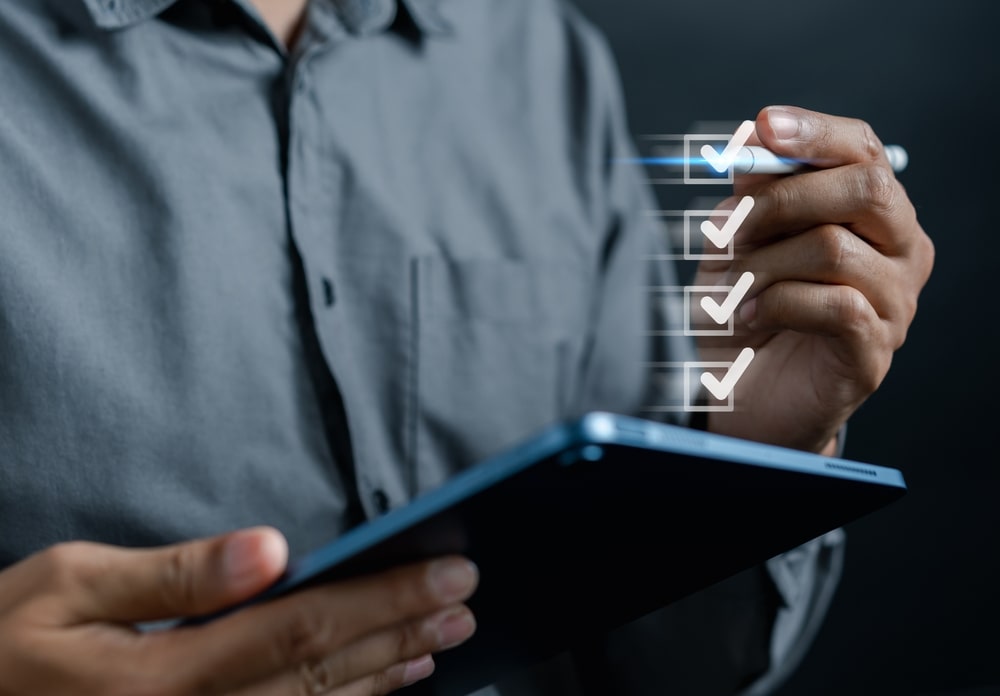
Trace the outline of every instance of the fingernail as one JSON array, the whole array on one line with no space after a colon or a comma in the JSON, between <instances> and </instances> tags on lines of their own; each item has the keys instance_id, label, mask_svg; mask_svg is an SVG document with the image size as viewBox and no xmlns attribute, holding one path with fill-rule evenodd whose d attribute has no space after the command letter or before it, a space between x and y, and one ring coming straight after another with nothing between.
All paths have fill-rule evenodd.
<instances>
[{"instance_id":1,"label":"fingernail","mask_svg":"<svg viewBox=\"0 0 1000 696\"><path fill-rule=\"evenodd\" d=\"M802 124L801 120L791 112L780 109L768 110L768 122L777 138L784 140L797 139L801 139Z\"/></svg>"},{"instance_id":2,"label":"fingernail","mask_svg":"<svg viewBox=\"0 0 1000 696\"><path fill-rule=\"evenodd\" d=\"M466 559L446 559L433 562L430 571L430 582L433 590L441 600L446 602L461 601L471 595L477 583L478 573L476 566Z\"/></svg>"},{"instance_id":3,"label":"fingernail","mask_svg":"<svg viewBox=\"0 0 1000 696\"><path fill-rule=\"evenodd\" d=\"M408 686L416 682L428 677L434 672L435 666L433 659L429 654L420 658L407 662L404 668L403 679L403 686Z\"/></svg>"},{"instance_id":4,"label":"fingernail","mask_svg":"<svg viewBox=\"0 0 1000 696\"><path fill-rule=\"evenodd\" d=\"M234 534L226 541L222 556L222 568L226 578L236 589L257 584L263 579L271 580L283 567L287 556L287 550L282 537L275 533L261 533L261 530L245 530Z\"/></svg>"},{"instance_id":5,"label":"fingernail","mask_svg":"<svg viewBox=\"0 0 1000 696\"><path fill-rule=\"evenodd\" d=\"M750 326L756 317L757 311L757 298L752 298L744 303L740 310L740 317L742 322L748 326Z\"/></svg>"},{"instance_id":6,"label":"fingernail","mask_svg":"<svg viewBox=\"0 0 1000 696\"><path fill-rule=\"evenodd\" d=\"M466 607L456 607L431 620L436 623L437 641L440 650L452 648L468 640L475 631L476 623L472 614Z\"/></svg>"}]
</instances>

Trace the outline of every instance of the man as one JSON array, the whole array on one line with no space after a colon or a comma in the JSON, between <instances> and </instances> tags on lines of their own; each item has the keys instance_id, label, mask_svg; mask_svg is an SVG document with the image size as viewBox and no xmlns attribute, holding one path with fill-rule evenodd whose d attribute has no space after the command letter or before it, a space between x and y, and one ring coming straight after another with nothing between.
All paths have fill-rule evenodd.
<instances>
[{"instance_id":1,"label":"man","mask_svg":"<svg viewBox=\"0 0 1000 696\"><path fill-rule=\"evenodd\" d=\"M649 395L643 364L652 355L684 359L685 343L646 345L645 255L652 236L642 216L650 201L637 170L619 164L631 152L611 61L596 33L570 9L547 0L36 0L9 0L0 11L0 382L0 530L0 694L383 694L428 676L433 653L468 639L475 621L462 602L475 590L477 570L461 558L444 559L308 591L184 631L137 634L134 623L212 611L251 596L279 575L287 559L395 506L548 422L594 408L637 413ZM829 453L848 415L878 386L910 323L934 254L874 135L863 123L787 108L766 109L757 117L758 140L782 155L820 162L821 170L778 180L738 182L757 202L737 241L741 252L731 268L703 267L709 276L752 268L758 280L739 320L758 356L738 387L739 411L707 420L712 431ZM716 634L737 650L715 655L702 694L740 687L766 671L780 570L744 575L741 606L688 624L691 645ZM500 689L502 693L572 693L589 688L582 660L569 658ZM586 665L609 681L615 669ZM731 357L738 346L714 346Z\"/></svg>"}]
</instances>

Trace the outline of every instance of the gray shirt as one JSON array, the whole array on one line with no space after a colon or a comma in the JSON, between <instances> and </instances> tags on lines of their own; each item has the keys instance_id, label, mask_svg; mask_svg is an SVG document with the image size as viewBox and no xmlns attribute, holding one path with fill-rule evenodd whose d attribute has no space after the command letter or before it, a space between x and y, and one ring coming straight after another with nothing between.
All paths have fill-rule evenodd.
<instances>
[{"instance_id":1,"label":"gray shirt","mask_svg":"<svg viewBox=\"0 0 1000 696\"><path fill-rule=\"evenodd\" d=\"M639 172L616 163L632 154L611 59L601 39L574 11L548 0L317 0L310 5L307 30L294 54L286 54L245 2L237 0L6 0L0 7L0 553L0 567L59 540L90 539L125 545L153 545L264 523L283 530L295 555L329 540L352 524L390 509L549 422L595 408L635 414L652 398L645 362L686 359L690 346L681 339L644 337L662 318L648 308L644 287L674 284L670 266L642 263L656 235L643 213L652 206ZM772 581L760 571L747 577L745 643L766 646L732 669L726 689L764 668L774 610ZM706 614L668 622L677 635L727 635L731 606L704 627ZM570 693L571 669L548 683L548 693ZM526 694L543 682L533 676L508 693Z\"/></svg>"}]
</instances>

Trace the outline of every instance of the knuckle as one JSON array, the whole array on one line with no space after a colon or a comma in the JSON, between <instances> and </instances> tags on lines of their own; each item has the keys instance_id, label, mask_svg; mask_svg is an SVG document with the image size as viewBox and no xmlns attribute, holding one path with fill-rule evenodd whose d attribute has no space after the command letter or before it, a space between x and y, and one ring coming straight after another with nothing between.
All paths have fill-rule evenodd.
<instances>
[{"instance_id":1,"label":"knuckle","mask_svg":"<svg viewBox=\"0 0 1000 696\"><path fill-rule=\"evenodd\" d=\"M899 196L899 186L892 172L880 164L872 163L861 166L861 176L862 198L876 214L883 216L893 212L898 204Z\"/></svg>"},{"instance_id":2,"label":"knuckle","mask_svg":"<svg viewBox=\"0 0 1000 696\"><path fill-rule=\"evenodd\" d=\"M423 622L408 622L395 630L393 638L393 661L401 661L414 655L434 649L438 647L434 642L432 631L427 630Z\"/></svg>"},{"instance_id":3,"label":"knuckle","mask_svg":"<svg viewBox=\"0 0 1000 696\"><path fill-rule=\"evenodd\" d=\"M768 221L774 221L786 219L797 207L797 195L792 182L782 179L768 186L765 194L763 191L755 196L755 208L766 212L763 216Z\"/></svg>"},{"instance_id":4,"label":"knuckle","mask_svg":"<svg viewBox=\"0 0 1000 696\"><path fill-rule=\"evenodd\" d=\"M159 590L163 604L173 611L183 613L196 604L198 597L196 571L197 566L194 547L187 545L182 545L173 550L167 557L161 572Z\"/></svg>"},{"instance_id":5,"label":"knuckle","mask_svg":"<svg viewBox=\"0 0 1000 696\"><path fill-rule=\"evenodd\" d=\"M58 588L65 588L71 585L77 584L93 572L94 545L84 542L66 542L52 546L40 554L37 560L40 566L40 574L48 585Z\"/></svg>"},{"instance_id":6,"label":"knuckle","mask_svg":"<svg viewBox=\"0 0 1000 696\"><path fill-rule=\"evenodd\" d=\"M429 580L430 572L430 563L399 569L390 572L386 578L387 583L385 587L384 599L391 614L402 617L431 609L439 604L434 594Z\"/></svg>"},{"instance_id":7,"label":"knuckle","mask_svg":"<svg viewBox=\"0 0 1000 696\"><path fill-rule=\"evenodd\" d=\"M82 566L92 551L92 545L86 542L73 541L56 544L45 551L41 554L51 566L61 568Z\"/></svg>"},{"instance_id":8,"label":"knuckle","mask_svg":"<svg viewBox=\"0 0 1000 696\"><path fill-rule=\"evenodd\" d=\"M858 254L858 242L856 236L840 226L827 225L817 229L816 234L820 248L820 252L828 271L832 272L835 276L845 269L851 266L853 261Z\"/></svg>"},{"instance_id":9,"label":"knuckle","mask_svg":"<svg viewBox=\"0 0 1000 696\"><path fill-rule=\"evenodd\" d=\"M319 659L302 662L299 669L299 678L296 683L296 696L316 696L330 692L338 685L335 676L326 661Z\"/></svg>"},{"instance_id":10,"label":"knuckle","mask_svg":"<svg viewBox=\"0 0 1000 696\"><path fill-rule=\"evenodd\" d=\"M845 286L841 291L832 294L830 310L835 313L837 324L855 335L870 335L872 330L871 321L871 314L867 300L859 290Z\"/></svg>"},{"instance_id":11,"label":"knuckle","mask_svg":"<svg viewBox=\"0 0 1000 696\"><path fill-rule=\"evenodd\" d=\"M892 351L886 350L882 351L875 351L870 364L867 370L862 371L859 380L861 388L870 394L878 390L890 368L892 357Z\"/></svg>"},{"instance_id":12,"label":"knuckle","mask_svg":"<svg viewBox=\"0 0 1000 696\"><path fill-rule=\"evenodd\" d=\"M370 696L383 696L397 689L402 686L402 680L397 678L395 680L389 671L384 671L374 674L370 679L368 687L365 692Z\"/></svg>"},{"instance_id":13,"label":"knuckle","mask_svg":"<svg viewBox=\"0 0 1000 696\"><path fill-rule=\"evenodd\" d=\"M881 157L883 149L882 143L869 123L863 120L859 120L858 124L860 132L860 146L862 154L870 160L876 160Z\"/></svg>"},{"instance_id":14,"label":"knuckle","mask_svg":"<svg viewBox=\"0 0 1000 696\"><path fill-rule=\"evenodd\" d=\"M936 249L934 243L926 233L920 234L919 249L919 255L922 260L922 265L921 269L923 283L930 277L936 258Z\"/></svg>"},{"instance_id":15,"label":"knuckle","mask_svg":"<svg viewBox=\"0 0 1000 696\"><path fill-rule=\"evenodd\" d=\"M810 114L807 118L809 122L809 131L813 136L813 140L818 149L822 151L828 150L834 146L838 139L838 129L829 116L822 115Z\"/></svg>"},{"instance_id":16,"label":"knuckle","mask_svg":"<svg viewBox=\"0 0 1000 696\"><path fill-rule=\"evenodd\" d=\"M890 348L892 352L899 350L905 343L907 339L909 322L898 322L894 327L891 334L891 341Z\"/></svg>"},{"instance_id":17,"label":"knuckle","mask_svg":"<svg viewBox=\"0 0 1000 696\"><path fill-rule=\"evenodd\" d=\"M312 661L327 649L330 636L337 633L336 621L331 618L324 620L317 614L304 607L297 607L279 630L275 631L272 638L277 663L293 667Z\"/></svg>"},{"instance_id":18,"label":"knuckle","mask_svg":"<svg viewBox=\"0 0 1000 696\"><path fill-rule=\"evenodd\" d=\"M882 383L885 372L882 366L882 360L878 358L874 358L871 365L868 369L861 371L856 380L861 391L866 394L871 394L878 390Z\"/></svg>"},{"instance_id":19,"label":"knuckle","mask_svg":"<svg viewBox=\"0 0 1000 696\"><path fill-rule=\"evenodd\" d=\"M900 299L900 315L901 319L900 323L903 334L902 340L895 346L895 350L899 348L905 340L907 329L912 322L916 314L918 306L918 299L914 294L906 293L904 297Z\"/></svg>"},{"instance_id":20,"label":"knuckle","mask_svg":"<svg viewBox=\"0 0 1000 696\"><path fill-rule=\"evenodd\" d=\"M794 300L786 283L779 283L766 289L757 296L757 310L758 322L769 325L781 323L787 315L790 307L794 306Z\"/></svg>"}]
</instances>

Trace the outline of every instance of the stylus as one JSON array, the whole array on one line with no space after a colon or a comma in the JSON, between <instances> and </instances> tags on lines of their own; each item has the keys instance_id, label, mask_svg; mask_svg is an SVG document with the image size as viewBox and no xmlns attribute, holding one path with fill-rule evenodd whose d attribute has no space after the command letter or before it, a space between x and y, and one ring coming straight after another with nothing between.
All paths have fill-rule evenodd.
<instances>
[{"instance_id":1,"label":"stylus","mask_svg":"<svg viewBox=\"0 0 1000 696\"><path fill-rule=\"evenodd\" d=\"M737 155L733 164L733 170L735 174L778 174L791 173L802 169L810 164L809 162L783 158L763 147L757 146L744 146ZM887 159L894 172L902 172L908 164L908 152L900 145L886 145L884 151Z\"/></svg>"},{"instance_id":2,"label":"stylus","mask_svg":"<svg viewBox=\"0 0 1000 696\"><path fill-rule=\"evenodd\" d=\"M741 175L752 174L787 174L802 170L812 165L821 165L820 162L784 158L761 146L744 146L738 152L733 160L732 173ZM654 149L655 155L630 161L649 165L672 168L708 167L708 162L699 156L685 157L684 147L679 146L661 146ZM886 157L894 172L901 172L907 167L909 158L906 150L900 145L886 145L884 149Z\"/></svg>"}]
</instances>

